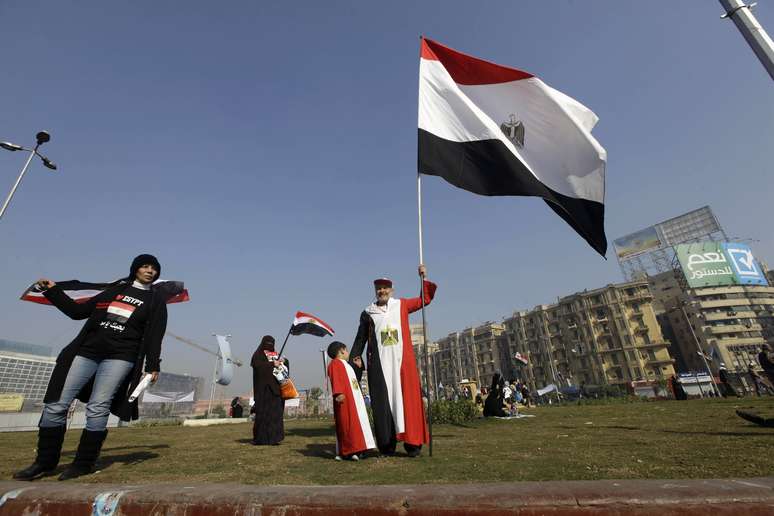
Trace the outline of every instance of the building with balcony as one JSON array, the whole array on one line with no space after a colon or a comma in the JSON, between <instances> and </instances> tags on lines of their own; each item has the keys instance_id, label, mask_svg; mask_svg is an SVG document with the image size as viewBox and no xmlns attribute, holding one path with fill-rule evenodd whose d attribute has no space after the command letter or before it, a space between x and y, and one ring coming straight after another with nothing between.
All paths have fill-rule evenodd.
<instances>
[{"instance_id":1,"label":"building with balcony","mask_svg":"<svg viewBox=\"0 0 774 516\"><path fill-rule=\"evenodd\" d=\"M452 333L436 342L437 349L433 355L437 379L436 385L442 384L446 388L457 388L462 381L475 381L479 389L483 387L489 387L493 376L497 372L504 372L508 364L507 360L508 346L504 335L505 329L503 324L488 322L478 326L466 328L460 331Z\"/></svg>"},{"instance_id":2,"label":"building with balcony","mask_svg":"<svg viewBox=\"0 0 774 516\"><path fill-rule=\"evenodd\" d=\"M410 324L410 329L413 348L417 366L420 376L420 384L423 391L426 387L426 369L429 368L430 374L429 384L430 389L434 389L437 384L437 373L435 363L435 354L438 348L437 343L431 342L427 345L428 361L427 368L425 362L425 352L423 327L421 323L418 324Z\"/></svg>"},{"instance_id":3,"label":"building with balcony","mask_svg":"<svg viewBox=\"0 0 774 516\"><path fill-rule=\"evenodd\" d=\"M675 353L688 370L705 371L708 365L715 375L722 363L730 373L744 374L751 363L755 370L761 370L756 357L764 343L774 344L774 287L758 285L730 285L725 286L684 289L679 296L665 302L665 319L674 334Z\"/></svg>"},{"instance_id":4,"label":"building with balcony","mask_svg":"<svg viewBox=\"0 0 774 516\"><path fill-rule=\"evenodd\" d=\"M504 321L508 346L508 376L526 381L534 391L551 383L558 386L579 385L589 386L618 385L627 388L635 381L658 383L674 374L673 360L668 351L669 343L664 339L652 304L653 298L646 280L638 280L573 294L562 298L555 304L538 306L530 311L516 312ZM527 358L528 362L525 366L514 359L516 352Z\"/></svg>"}]
</instances>

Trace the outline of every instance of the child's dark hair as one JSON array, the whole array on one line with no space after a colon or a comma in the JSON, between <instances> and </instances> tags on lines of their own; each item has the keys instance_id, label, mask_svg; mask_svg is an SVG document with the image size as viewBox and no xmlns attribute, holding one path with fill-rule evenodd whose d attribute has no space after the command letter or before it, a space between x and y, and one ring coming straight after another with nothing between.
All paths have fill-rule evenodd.
<instances>
[{"instance_id":1,"label":"child's dark hair","mask_svg":"<svg viewBox=\"0 0 774 516\"><path fill-rule=\"evenodd\" d=\"M327 352L328 356L332 359L336 359L340 350L346 349L346 345L343 343L338 341L334 341L327 347Z\"/></svg>"}]
</instances>

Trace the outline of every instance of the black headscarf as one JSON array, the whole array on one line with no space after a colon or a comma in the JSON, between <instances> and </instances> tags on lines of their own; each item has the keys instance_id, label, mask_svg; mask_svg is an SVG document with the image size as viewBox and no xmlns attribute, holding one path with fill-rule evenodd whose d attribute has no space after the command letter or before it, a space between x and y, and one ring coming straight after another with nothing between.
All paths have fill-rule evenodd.
<instances>
[{"instance_id":1,"label":"black headscarf","mask_svg":"<svg viewBox=\"0 0 774 516\"><path fill-rule=\"evenodd\" d=\"M254 353L251 360L251 367L256 367L258 359L265 362L265 351L275 351L275 339L270 335L265 335L262 339L257 349Z\"/></svg>"},{"instance_id":2,"label":"black headscarf","mask_svg":"<svg viewBox=\"0 0 774 516\"><path fill-rule=\"evenodd\" d=\"M265 387L268 387L274 396L280 396L279 383L273 374L274 366L265 354L265 351L274 351L275 341L272 336L266 334L262 339L260 344L254 353L251 360L251 366L253 369L253 380L254 396L257 403Z\"/></svg>"}]
</instances>

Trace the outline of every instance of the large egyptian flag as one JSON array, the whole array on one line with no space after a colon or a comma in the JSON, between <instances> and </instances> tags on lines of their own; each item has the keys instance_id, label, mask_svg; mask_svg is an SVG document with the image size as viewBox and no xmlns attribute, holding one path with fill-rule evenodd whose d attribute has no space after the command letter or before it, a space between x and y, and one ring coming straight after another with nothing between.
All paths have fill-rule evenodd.
<instances>
[{"instance_id":1,"label":"large egyptian flag","mask_svg":"<svg viewBox=\"0 0 774 516\"><path fill-rule=\"evenodd\" d=\"M64 292L67 295L77 303L84 303L88 301L105 290L117 284L117 282L107 283L96 283L84 282L76 280L56 281L56 283ZM184 288L184 282L159 279L153 283L153 289L165 296L168 304L189 301L190 297L188 291ZM38 288L37 283L34 283L26 289L19 299L40 304L51 305L51 303L44 295L42 290Z\"/></svg>"},{"instance_id":2,"label":"large egyptian flag","mask_svg":"<svg viewBox=\"0 0 774 516\"><path fill-rule=\"evenodd\" d=\"M418 163L420 173L439 176L458 187L482 195L512 195L540 197L597 251L604 256L607 246L604 228L604 201L606 152L590 133L598 119L593 112L572 98L550 87L530 73L468 56L429 39L422 39L421 47L418 123L419 130Z\"/></svg>"}]
</instances>

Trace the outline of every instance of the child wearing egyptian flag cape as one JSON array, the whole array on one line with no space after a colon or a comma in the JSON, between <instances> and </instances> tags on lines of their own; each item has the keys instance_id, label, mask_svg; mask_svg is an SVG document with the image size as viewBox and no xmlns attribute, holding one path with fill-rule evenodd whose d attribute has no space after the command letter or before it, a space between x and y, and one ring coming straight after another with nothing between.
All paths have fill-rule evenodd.
<instances>
[{"instance_id":1,"label":"child wearing egyptian flag cape","mask_svg":"<svg viewBox=\"0 0 774 516\"><path fill-rule=\"evenodd\" d=\"M335 340L328 346L327 353L331 360L327 369L331 384L334 403L334 413L337 439L336 460L359 460L359 454L365 451L376 447L366 410L365 403L354 370L347 362L349 355L346 345Z\"/></svg>"}]
</instances>

